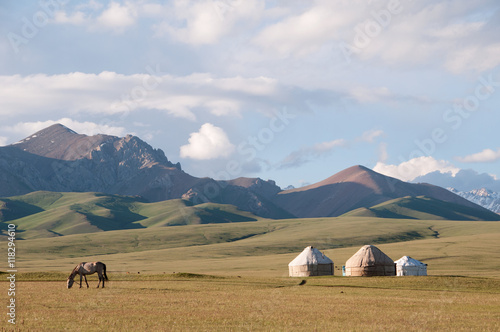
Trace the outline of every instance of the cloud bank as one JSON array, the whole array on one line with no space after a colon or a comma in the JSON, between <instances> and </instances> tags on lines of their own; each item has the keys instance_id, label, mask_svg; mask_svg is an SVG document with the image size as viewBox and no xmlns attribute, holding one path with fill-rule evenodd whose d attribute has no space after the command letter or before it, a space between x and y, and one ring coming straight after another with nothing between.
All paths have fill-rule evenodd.
<instances>
[{"instance_id":1,"label":"cloud bank","mask_svg":"<svg viewBox=\"0 0 500 332\"><path fill-rule=\"evenodd\" d=\"M482 173L469 169L461 169L444 160L437 160L432 157L428 156L424 157L415 158L397 165L389 165L381 162L377 163L373 170L386 175L397 178L404 181L418 183L428 183L440 186L444 188L454 188L461 191L469 191L475 189L486 188L495 191L500 191L500 181L494 175Z\"/></svg>"},{"instance_id":2,"label":"cloud bank","mask_svg":"<svg viewBox=\"0 0 500 332\"><path fill-rule=\"evenodd\" d=\"M460 170L447 161L443 160L437 160L429 156L424 156L405 161L398 165L385 164L384 162L378 162L373 169L373 170L382 174L396 178L405 181L411 181L420 176L422 176L432 172L449 173L453 176Z\"/></svg>"},{"instance_id":3,"label":"cloud bank","mask_svg":"<svg viewBox=\"0 0 500 332\"><path fill-rule=\"evenodd\" d=\"M240 77L216 78L209 74L194 74L180 77L163 74L159 68L146 67L145 71L151 73L126 75L106 71L98 74L91 74L76 72L67 74L51 75L40 74L23 76L18 75L8 76L0 76L0 86L6 87L0 90L0 115L4 116L62 112L71 113L113 114L136 111L141 109L160 110L172 116L196 121L196 111L207 111L216 116L237 115L246 109L272 115L272 111L287 105L304 110L310 109L307 102L313 96L307 91L282 85L276 80L265 77L246 78Z\"/></svg>"}]
</instances>

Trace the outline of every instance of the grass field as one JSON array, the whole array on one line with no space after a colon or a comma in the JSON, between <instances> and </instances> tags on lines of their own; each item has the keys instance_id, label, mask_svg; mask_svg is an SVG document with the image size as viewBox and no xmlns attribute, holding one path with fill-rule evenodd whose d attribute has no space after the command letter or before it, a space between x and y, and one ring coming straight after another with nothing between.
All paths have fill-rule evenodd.
<instances>
[{"instance_id":1,"label":"grass field","mask_svg":"<svg viewBox=\"0 0 500 332\"><path fill-rule=\"evenodd\" d=\"M49 331L98 329L108 331L202 331L206 330L235 331L374 330L497 331L500 327L500 223L479 221L419 220L349 216L342 217L280 220L255 219L229 207L212 204L194 207L185 206L182 201L171 202L175 213L171 214L172 206L147 204L87 194L88 204L70 194L61 196L33 197L33 201L9 202L10 206L29 204L28 215L8 216L13 210L4 209L4 217L23 222L18 234L31 234L36 238L16 239L16 262L18 271L16 278L17 328L21 331ZM341 266L364 244L375 244L394 260L409 255L428 264L429 277L391 277L351 278L339 277ZM335 262L335 277L308 277L306 285L298 286L301 279L289 278L287 264L309 244L317 247ZM90 289L66 289L65 279L78 262L96 260L106 263L110 280L105 289L95 289L97 276L89 277ZM118 219L124 210L128 225L139 225L139 228L57 236L53 233L41 238L45 226L71 233L68 227L75 216L85 215L80 224L88 228ZM210 224L196 223L228 216L242 221ZM181 220L192 220L194 224L175 226ZM1 241L0 249L7 253L6 241ZM6 278L0 274L1 284L7 285ZM2 328L10 328L5 317ZM59 225L56 216L64 216Z\"/></svg>"},{"instance_id":2,"label":"grass field","mask_svg":"<svg viewBox=\"0 0 500 332\"><path fill-rule=\"evenodd\" d=\"M36 271L54 271L69 272L79 261L103 260L113 272L169 273L181 271L195 273L234 275L283 277L288 274L287 265L305 246L312 245L317 247L335 262L338 269L364 244L375 244L395 261L406 254L428 264L429 275L500 276L500 223L494 222L433 220L424 221L371 218L342 217L335 218L279 220L264 220L253 222L165 227L69 235L54 238L17 241L17 258L23 272Z\"/></svg>"},{"instance_id":3,"label":"grass field","mask_svg":"<svg viewBox=\"0 0 500 332\"><path fill-rule=\"evenodd\" d=\"M355 331L420 331L424 330L443 331L468 331L472 330L495 331L500 329L500 280L492 278L450 277L376 277L368 278L326 277L310 277L304 286L298 285L301 280L296 278L216 277L184 274L168 275L127 275L110 273L110 280L105 289L96 289L97 278L88 278L92 288L80 288L66 289L64 281L40 281L46 279L59 278L55 273L47 277L39 274L25 275L24 279L35 278L39 281L18 281L19 288L17 326L20 330L42 331L83 330L124 331L312 331L350 330Z\"/></svg>"}]
</instances>

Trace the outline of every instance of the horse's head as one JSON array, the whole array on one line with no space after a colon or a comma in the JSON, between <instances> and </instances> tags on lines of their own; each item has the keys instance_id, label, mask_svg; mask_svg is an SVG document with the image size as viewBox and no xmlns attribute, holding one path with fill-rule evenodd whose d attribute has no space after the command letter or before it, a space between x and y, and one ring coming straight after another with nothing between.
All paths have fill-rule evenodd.
<instances>
[{"instance_id":1,"label":"horse's head","mask_svg":"<svg viewBox=\"0 0 500 332\"><path fill-rule=\"evenodd\" d=\"M74 279L70 277L67 279L67 288L70 289L72 287L74 283Z\"/></svg>"}]
</instances>

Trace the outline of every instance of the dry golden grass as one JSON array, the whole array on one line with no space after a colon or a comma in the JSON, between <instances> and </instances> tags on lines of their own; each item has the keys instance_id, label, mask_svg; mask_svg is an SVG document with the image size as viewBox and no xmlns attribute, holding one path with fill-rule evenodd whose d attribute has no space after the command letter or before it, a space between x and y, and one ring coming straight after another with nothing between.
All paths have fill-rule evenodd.
<instances>
[{"instance_id":1,"label":"dry golden grass","mask_svg":"<svg viewBox=\"0 0 500 332\"><path fill-rule=\"evenodd\" d=\"M228 225L202 225L160 228L153 230L107 232L103 234L84 234L50 239L17 241L18 282L16 291L18 327L22 331L100 330L109 331L287 331L378 330L441 331L500 330L500 223L481 222L425 221L332 218L328 219L262 222ZM374 243L394 260L406 254L427 263L430 277L338 278L342 264L364 244ZM288 278L288 264L308 244L315 245L333 260L337 266L336 277L308 278L305 286L297 286L301 279ZM105 289L65 289L65 279L76 263L100 259L107 264L110 281ZM175 271L220 275L216 278L179 274L169 275ZM426 236L402 241L401 234L410 234L416 230ZM88 279L92 287L97 286L97 276ZM370 233L359 236L358 229L369 229ZM1 326L9 328L6 317ZM235 236L242 240L226 242ZM261 234L248 237L244 234ZM193 244L193 238L201 239Z\"/></svg>"},{"instance_id":2,"label":"dry golden grass","mask_svg":"<svg viewBox=\"0 0 500 332\"><path fill-rule=\"evenodd\" d=\"M304 286L297 285L303 279L287 278L275 278L229 277L213 278L162 276L142 277L116 276L116 280L110 281L105 289L66 289L64 281L57 282L41 281L18 281L18 327L23 331L99 330L106 331L303 331L364 330L376 331L467 330L485 330L492 331L500 329L500 280L488 278L444 277L385 277L363 278L321 277L309 278ZM94 288L98 282L93 277L89 282ZM146 280L127 281L142 278Z\"/></svg>"}]
</instances>

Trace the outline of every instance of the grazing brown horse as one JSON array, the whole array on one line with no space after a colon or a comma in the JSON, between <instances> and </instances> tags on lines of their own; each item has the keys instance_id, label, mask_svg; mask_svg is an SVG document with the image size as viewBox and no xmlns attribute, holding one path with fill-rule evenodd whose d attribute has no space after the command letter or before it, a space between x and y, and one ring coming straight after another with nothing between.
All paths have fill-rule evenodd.
<instances>
[{"instance_id":1,"label":"grazing brown horse","mask_svg":"<svg viewBox=\"0 0 500 332\"><path fill-rule=\"evenodd\" d=\"M102 280L102 288L104 288L104 282L109 279L106 274L106 265L101 262L82 262L75 267L71 273L67 280L67 287L68 289L72 287L74 282L74 278L78 273L80 276L80 289L82 286L82 276L84 277L88 289L89 285L87 281L86 276L97 272L99 277L99 282L97 287L98 289L100 284Z\"/></svg>"}]
</instances>

